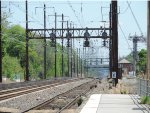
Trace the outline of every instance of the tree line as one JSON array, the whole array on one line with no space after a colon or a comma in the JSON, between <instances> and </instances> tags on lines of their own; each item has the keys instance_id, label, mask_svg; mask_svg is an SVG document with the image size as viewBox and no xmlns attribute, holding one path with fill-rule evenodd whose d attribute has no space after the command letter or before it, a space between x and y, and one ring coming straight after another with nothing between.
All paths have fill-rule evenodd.
<instances>
[{"instance_id":1,"label":"tree line","mask_svg":"<svg viewBox=\"0 0 150 113\"><path fill-rule=\"evenodd\" d=\"M7 14L3 13L2 20L2 74L8 78L12 79L12 80L17 78L24 79L25 74L26 56L25 48L26 44L25 32L25 28L24 28L19 25L10 25L10 24L7 20L8 17ZM40 39L36 40L37 39L31 39L33 40L29 40L29 46L28 44L29 52L29 68L30 78L33 79L41 79L43 74L44 66L44 49L45 43L44 45L44 40ZM54 77L55 73L55 51L56 51L54 47L50 47L50 41L47 41L47 45L46 50L47 51L46 58L46 68L47 66L46 74L47 78L49 78ZM62 76L62 55L63 53L64 55L64 67L63 65L64 72L64 76L68 76L68 74L67 49L64 45L64 50L62 54L62 47L63 46L58 43L57 44L57 65L57 75L58 77ZM73 53L75 57L76 59L77 57L77 55L75 51L73 49Z\"/></svg>"}]
</instances>

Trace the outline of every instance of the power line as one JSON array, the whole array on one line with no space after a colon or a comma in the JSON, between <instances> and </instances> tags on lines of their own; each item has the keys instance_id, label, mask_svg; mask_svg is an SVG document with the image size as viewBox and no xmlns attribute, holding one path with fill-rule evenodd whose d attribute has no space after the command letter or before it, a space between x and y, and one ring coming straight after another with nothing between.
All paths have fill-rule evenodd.
<instances>
[{"instance_id":1,"label":"power line","mask_svg":"<svg viewBox=\"0 0 150 113\"><path fill-rule=\"evenodd\" d=\"M81 24L80 20L77 15L75 10L74 10L72 5L71 4L69 0L68 3L68 4L72 10L79 23L82 28L83 28L82 24Z\"/></svg>"},{"instance_id":2,"label":"power line","mask_svg":"<svg viewBox=\"0 0 150 113\"><path fill-rule=\"evenodd\" d=\"M119 25L119 21L118 23L119 27L127 43L129 48L131 51L132 53L132 50L127 38L120 24Z\"/></svg>"},{"instance_id":3,"label":"power line","mask_svg":"<svg viewBox=\"0 0 150 113\"><path fill-rule=\"evenodd\" d=\"M84 26L85 24L83 13L83 1L81 1L81 16L83 23Z\"/></svg>"},{"instance_id":4,"label":"power line","mask_svg":"<svg viewBox=\"0 0 150 113\"><path fill-rule=\"evenodd\" d=\"M121 13L118 14L123 14L127 12L129 8L129 5L128 5L125 10ZM132 2L128 3L131 4L131 3Z\"/></svg>"},{"instance_id":5,"label":"power line","mask_svg":"<svg viewBox=\"0 0 150 113\"><path fill-rule=\"evenodd\" d=\"M136 23L138 28L141 33L142 35L143 33L139 24L136 17L135 16L131 7L131 6L127 0L127 3L131 12L132 15Z\"/></svg>"},{"instance_id":6,"label":"power line","mask_svg":"<svg viewBox=\"0 0 150 113\"><path fill-rule=\"evenodd\" d=\"M32 16L30 15L27 15L34 20L37 20L35 21L40 22L38 24L42 26L45 26L41 23L40 23L41 22ZM17 8L24 13L26 12L21 8L17 6L15 6L17 5L11 2L11 4Z\"/></svg>"}]
</instances>

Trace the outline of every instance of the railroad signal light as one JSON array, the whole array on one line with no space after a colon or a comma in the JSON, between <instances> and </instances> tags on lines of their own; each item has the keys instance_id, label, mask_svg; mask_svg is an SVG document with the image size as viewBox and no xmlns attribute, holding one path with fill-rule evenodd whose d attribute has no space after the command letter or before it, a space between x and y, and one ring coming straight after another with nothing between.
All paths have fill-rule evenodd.
<instances>
[{"instance_id":1,"label":"railroad signal light","mask_svg":"<svg viewBox=\"0 0 150 113\"><path fill-rule=\"evenodd\" d=\"M70 47L71 46L70 41L70 39L72 35L69 31L69 29L68 29L66 34L67 40L67 47Z\"/></svg>"},{"instance_id":2,"label":"railroad signal light","mask_svg":"<svg viewBox=\"0 0 150 113\"><path fill-rule=\"evenodd\" d=\"M103 59L101 57L101 64L103 64Z\"/></svg>"},{"instance_id":3,"label":"railroad signal light","mask_svg":"<svg viewBox=\"0 0 150 113\"><path fill-rule=\"evenodd\" d=\"M55 45L55 40L53 39L51 39L50 45L51 47L55 47L56 43Z\"/></svg>"},{"instance_id":4,"label":"railroad signal light","mask_svg":"<svg viewBox=\"0 0 150 113\"><path fill-rule=\"evenodd\" d=\"M68 39L67 42L67 47L70 47L71 46L70 41L70 39Z\"/></svg>"},{"instance_id":5,"label":"railroad signal light","mask_svg":"<svg viewBox=\"0 0 150 113\"><path fill-rule=\"evenodd\" d=\"M84 39L85 39L84 43L84 47L90 47L89 39L90 35L88 31L88 28L86 26L86 30L84 34Z\"/></svg>"},{"instance_id":6,"label":"railroad signal light","mask_svg":"<svg viewBox=\"0 0 150 113\"><path fill-rule=\"evenodd\" d=\"M84 34L84 37L85 39L90 37L90 35L88 31L88 28L86 28L86 30Z\"/></svg>"},{"instance_id":7,"label":"railroad signal light","mask_svg":"<svg viewBox=\"0 0 150 113\"><path fill-rule=\"evenodd\" d=\"M90 44L88 39L87 38L84 42L84 47L90 47Z\"/></svg>"},{"instance_id":8,"label":"railroad signal light","mask_svg":"<svg viewBox=\"0 0 150 113\"><path fill-rule=\"evenodd\" d=\"M104 29L104 32L102 32L103 39L106 39L107 35L107 33Z\"/></svg>"},{"instance_id":9,"label":"railroad signal light","mask_svg":"<svg viewBox=\"0 0 150 113\"><path fill-rule=\"evenodd\" d=\"M108 41L107 41L104 39L102 46L105 47L107 46Z\"/></svg>"},{"instance_id":10,"label":"railroad signal light","mask_svg":"<svg viewBox=\"0 0 150 113\"><path fill-rule=\"evenodd\" d=\"M50 45L51 47L55 47L56 43L55 45L56 35L57 34L53 33L53 30L51 34L50 33L50 38L51 40Z\"/></svg>"},{"instance_id":11,"label":"railroad signal light","mask_svg":"<svg viewBox=\"0 0 150 113\"><path fill-rule=\"evenodd\" d=\"M71 38L72 34L68 31L66 34L67 39Z\"/></svg>"}]
</instances>

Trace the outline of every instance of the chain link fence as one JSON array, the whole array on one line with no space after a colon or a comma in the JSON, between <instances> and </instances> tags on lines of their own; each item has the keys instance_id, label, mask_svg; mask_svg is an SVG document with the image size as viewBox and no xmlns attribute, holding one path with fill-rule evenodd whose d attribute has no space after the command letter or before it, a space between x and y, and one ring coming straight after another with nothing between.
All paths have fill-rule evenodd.
<instances>
[{"instance_id":1,"label":"chain link fence","mask_svg":"<svg viewBox=\"0 0 150 113\"><path fill-rule=\"evenodd\" d=\"M143 96L150 96L150 80L146 80L144 79L138 78L138 95Z\"/></svg>"}]
</instances>

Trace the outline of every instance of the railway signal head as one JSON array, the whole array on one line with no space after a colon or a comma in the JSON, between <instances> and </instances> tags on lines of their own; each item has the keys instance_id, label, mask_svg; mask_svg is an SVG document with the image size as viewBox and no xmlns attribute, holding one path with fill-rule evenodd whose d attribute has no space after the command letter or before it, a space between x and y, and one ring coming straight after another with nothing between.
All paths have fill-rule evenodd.
<instances>
[{"instance_id":1,"label":"railway signal head","mask_svg":"<svg viewBox=\"0 0 150 113\"><path fill-rule=\"evenodd\" d=\"M84 42L84 47L90 47L90 44L88 39L87 38Z\"/></svg>"},{"instance_id":2,"label":"railway signal head","mask_svg":"<svg viewBox=\"0 0 150 113\"><path fill-rule=\"evenodd\" d=\"M66 34L67 39L70 38L71 38L72 34L68 31Z\"/></svg>"},{"instance_id":3,"label":"railway signal head","mask_svg":"<svg viewBox=\"0 0 150 113\"><path fill-rule=\"evenodd\" d=\"M66 34L67 40L67 47L70 47L71 46L70 41L70 39L72 35L69 31L69 29L68 29Z\"/></svg>"},{"instance_id":4,"label":"railway signal head","mask_svg":"<svg viewBox=\"0 0 150 113\"><path fill-rule=\"evenodd\" d=\"M90 45L89 41L90 35L88 31L88 28L86 26L86 30L84 34L84 39L85 39L84 43L84 47L90 47Z\"/></svg>"},{"instance_id":5,"label":"railway signal head","mask_svg":"<svg viewBox=\"0 0 150 113\"><path fill-rule=\"evenodd\" d=\"M88 31L88 28L86 28L86 30L84 34L84 37L85 39L90 37L90 35Z\"/></svg>"},{"instance_id":6,"label":"railway signal head","mask_svg":"<svg viewBox=\"0 0 150 113\"><path fill-rule=\"evenodd\" d=\"M104 29L104 32L102 32L103 39L106 39L107 35L107 33Z\"/></svg>"},{"instance_id":7,"label":"railway signal head","mask_svg":"<svg viewBox=\"0 0 150 113\"><path fill-rule=\"evenodd\" d=\"M102 44L103 47L107 47L108 45L108 41L106 41L105 38Z\"/></svg>"},{"instance_id":8,"label":"railway signal head","mask_svg":"<svg viewBox=\"0 0 150 113\"><path fill-rule=\"evenodd\" d=\"M56 36L55 33L52 32L50 35L50 39L51 39L50 45L51 47L55 47L56 43L55 45Z\"/></svg>"},{"instance_id":9,"label":"railway signal head","mask_svg":"<svg viewBox=\"0 0 150 113\"><path fill-rule=\"evenodd\" d=\"M70 47L71 46L70 41L70 39L68 39L67 42L67 47Z\"/></svg>"}]
</instances>

